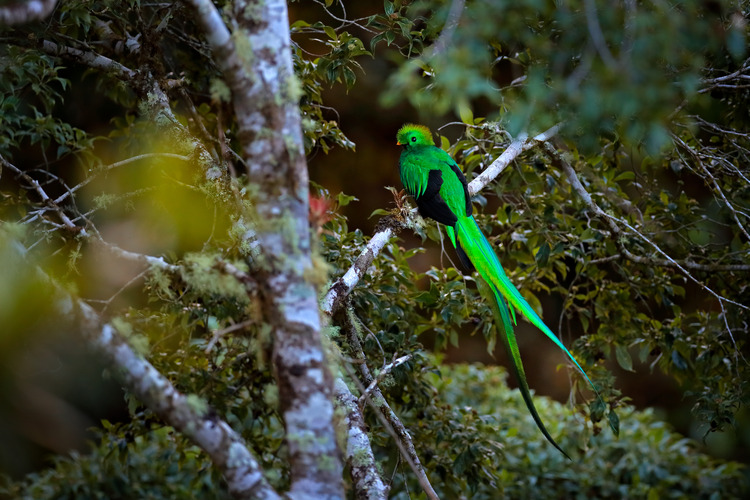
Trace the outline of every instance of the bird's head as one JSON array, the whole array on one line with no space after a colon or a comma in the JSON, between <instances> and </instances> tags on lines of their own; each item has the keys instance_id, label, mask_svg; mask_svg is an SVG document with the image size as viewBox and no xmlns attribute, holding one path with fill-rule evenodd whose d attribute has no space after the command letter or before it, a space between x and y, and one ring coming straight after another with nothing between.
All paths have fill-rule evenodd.
<instances>
[{"instance_id":1,"label":"bird's head","mask_svg":"<svg viewBox=\"0 0 750 500\"><path fill-rule=\"evenodd\" d=\"M409 147L412 146L427 146L434 145L434 143L430 130L425 126L413 124L406 124L397 132L397 144Z\"/></svg>"}]
</instances>

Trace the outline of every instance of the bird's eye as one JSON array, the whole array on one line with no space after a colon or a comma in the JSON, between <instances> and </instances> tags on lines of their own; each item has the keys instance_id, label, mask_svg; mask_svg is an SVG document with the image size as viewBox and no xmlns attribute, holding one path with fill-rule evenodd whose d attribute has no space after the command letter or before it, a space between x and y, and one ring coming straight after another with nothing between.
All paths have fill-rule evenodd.
<instances>
[{"instance_id":1,"label":"bird's eye","mask_svg":"<svg viewBox=\"0 0 750 500\"><path fill-rule=\"evenodd\" d=\"M417 140L415 136L412 136L411 139L412 142L416 142L416 140Z\"/></svg>"}]
</instances>

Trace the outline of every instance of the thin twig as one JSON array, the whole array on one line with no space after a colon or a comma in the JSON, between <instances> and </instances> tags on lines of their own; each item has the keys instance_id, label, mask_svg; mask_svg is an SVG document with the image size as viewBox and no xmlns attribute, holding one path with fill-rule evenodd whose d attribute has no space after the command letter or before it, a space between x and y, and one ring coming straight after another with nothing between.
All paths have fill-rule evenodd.
<instances>
[{"instance_id":1,"label":"thin twig","mask_svg":"<svg viewBox=\"0 0 750 500\"><path fill-rule=\"evenodd\" d=\"M421 464L409 432L395 413L388 404L377 384L372 390L372 397L367 399L367 402L373 409L378 419L397 445L402 456L414 473L428 498L434 500L438 498ZM359 334L355 325L358 320L351 311L339 312L338 317L343 328L355 359L366 360L359 338ZM366 363L357 364L357 369L364 382L369 385L373 383L374 379ZM353 368L344 364L345 369L362 394L367 390L354 372Z\"/></svg>"},{"instance_id":2,"label":"thin twig","mask_svg":"<svg viewBox=\"0 0 750 500\"><path fill-rule=\"evenodd\" d=\"M378 385L390 372L390 371L404 363L412 358L411 353L398 358L383 367L383 368L373 380L361 395L359 399L359 406L361 407L367 400L372 392Z\"/></svg>"}]
</instances>

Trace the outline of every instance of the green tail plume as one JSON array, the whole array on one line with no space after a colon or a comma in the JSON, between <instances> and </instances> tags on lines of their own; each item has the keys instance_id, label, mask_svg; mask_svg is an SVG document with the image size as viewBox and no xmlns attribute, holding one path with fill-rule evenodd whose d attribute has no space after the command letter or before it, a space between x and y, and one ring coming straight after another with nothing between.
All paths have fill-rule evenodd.
<instances>
[{"instance_id":1,"label":"green tail plume","mask_svg":"<svg viewBox=\"0 0 750 500\"><path fill-rule=\"evenodd\" d=\"M550 443L568 458L570 458L553 439L543 424L534 406L523 367L513 327L516 321L513 309L520 311L530 322L536 326L562 350L575 365L592 387L597 397L601 400L597 390L593 383L577 361L568 350L544 323L508 278L503 269L494 250L481 231L472 216L459 218L454 232L452 227L448 234L454 245L459 243L485 283L479 282L479 290L491 305L498 328L502 325L504 333L503 337L513 362L513 368L519 384L521 392L527 407L538 427ZM514 307L509 309L506 300Z\"/></svg>"}]
</instances>

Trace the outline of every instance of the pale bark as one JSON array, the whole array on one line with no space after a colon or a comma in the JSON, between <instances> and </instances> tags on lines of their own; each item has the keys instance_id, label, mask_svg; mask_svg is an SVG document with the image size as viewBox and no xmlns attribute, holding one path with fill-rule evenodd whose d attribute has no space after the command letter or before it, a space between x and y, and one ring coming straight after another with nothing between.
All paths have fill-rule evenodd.
<instances>
[{"instance_id":1,"label":"pale bark","mask_svg":"<svg viewBox=\"0 0 750 500\"><path fill-rule=\"evenodd\" d=\"M289 27L286 3L280 0L268 0L262 3L234 2L235 30L231 35L213 4L207 0L188 0L198 12L198 19L231 92L241 145L253 192L253 213L248 215L249 222L255 223L254 238L261 250L259 259L251 263L257 271L259 293L264 303L265 321L271 325L274 339L273 361L279 392L279 406L284 419L291 469L290 498L343 498L342 462L336 441L333 420L333 385L321 342L321 323L315 286L306 279L306 270L312 269L309 226L308 177L303 145L298 103L298 89L292 66Z\"/></svg>"},{"instance_id":2,"label":"pale bark","mask_svg":"<svg viewBox=\"0 0 750 500\"><path fill-rule=\"evenodd\" d=\"M346 459L350 468L355 498L366 500L385 500L388 496L388 489L379 474L364 420L357 398L352 394L343 379L339 378L335 383L335 393L338 404L344 411L344 422L346 426Z\"/></svg>"}]
</instances>

